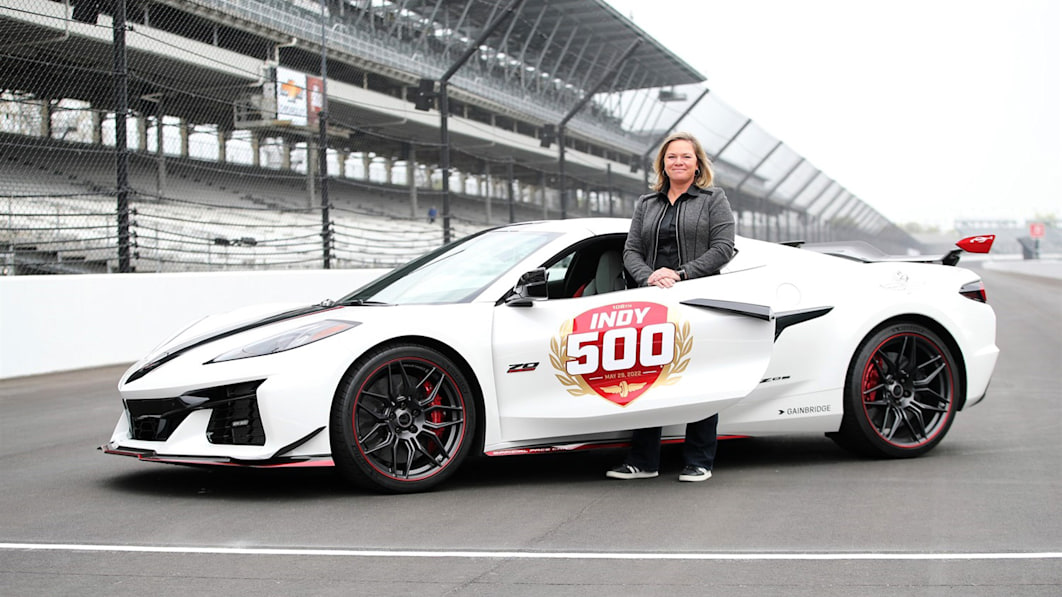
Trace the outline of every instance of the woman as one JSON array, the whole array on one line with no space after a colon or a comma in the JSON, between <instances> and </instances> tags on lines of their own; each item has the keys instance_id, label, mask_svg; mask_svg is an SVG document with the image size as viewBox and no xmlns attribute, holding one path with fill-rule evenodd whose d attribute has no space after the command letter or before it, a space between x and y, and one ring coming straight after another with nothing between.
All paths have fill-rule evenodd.
<instances>
[{"instance_id":1,"label":"woman","mask_svg":"<svg viewBox=\"0 0 1062 597\"><path fill-rule=\"evenodd\" d=\"M716 274L734 255L734 219L729 203L722 189L711 186L714 176L710 162L702 146L690 133L671 134L663 143L653 163L657 181L653 187L654 192L640 197L636 205L624 251L624 266L640 286L649 285L666 289L683 280ZM716 449L718 414L702 420L687 424L684 451L685 466L679 477L679 481L696 482L711 478ZM652 478L658 475L660 457L661 427L634 430L631 449L623 464L607 472L608 477L620 479Z\"/></svg>"}]
</instances>

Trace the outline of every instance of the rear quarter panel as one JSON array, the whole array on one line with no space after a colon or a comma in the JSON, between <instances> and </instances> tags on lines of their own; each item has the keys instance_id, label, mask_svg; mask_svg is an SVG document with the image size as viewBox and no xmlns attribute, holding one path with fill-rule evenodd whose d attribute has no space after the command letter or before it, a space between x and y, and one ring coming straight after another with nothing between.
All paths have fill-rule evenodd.
<instances>
[{"instance_id":1,"label":"rear quarter panel","mask_svg":"<svg viewBox=\"0 0 1062 597\"><path fill-rule=\"evenodd\" d=\"M895 262L865 263L776 246L763 249L767 264L763 273L778 282L772 306L776 313L808 308L833 307L828 315L786 328L776 340L772 362L760 385L747 398L721 414L720 432L731 434L763 434L837 430L843 413L843 387L851 359L866 337L888 321L921 320L937 327L941 334L954 341L956 356L966 374L966 398L971 401L983 395L995 363L995 316L990 306L964 297L958 293L963 284L979 279L975 273L962 268L928 264Z\"/></svg>"}]
</instances>

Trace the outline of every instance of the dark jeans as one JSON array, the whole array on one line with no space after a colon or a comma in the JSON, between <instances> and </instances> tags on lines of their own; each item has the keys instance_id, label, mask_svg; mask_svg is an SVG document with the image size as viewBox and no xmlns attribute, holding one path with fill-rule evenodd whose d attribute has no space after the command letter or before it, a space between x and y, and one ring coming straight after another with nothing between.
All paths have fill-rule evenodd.
<instances>
[{"instance_id":1,"label":"dark jeans","mask_svg":"<svg viewBox=\"0 0 1062 597\"><path fill-rule=\"evenodd\" d=\"M683 453L685 465L703 467L709 470L713 468L717 445L717 436L718 414L705 419L687 424ZM660 467L660 455L662 427L636 429L632 434L630 451L626 459L626 463L646 471L658 471Z\"/></svg>"}]
</instances>

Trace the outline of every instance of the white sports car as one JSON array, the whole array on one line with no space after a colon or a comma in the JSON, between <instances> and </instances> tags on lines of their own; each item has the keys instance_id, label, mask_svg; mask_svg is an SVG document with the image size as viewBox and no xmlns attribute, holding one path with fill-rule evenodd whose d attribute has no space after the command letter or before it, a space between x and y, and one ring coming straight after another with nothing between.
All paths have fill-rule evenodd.
<instances>
[{"instance_id":1,"label":"white sports car","mask_svg":"<svg viewBox=\"0 0 1062 597\"><path fill-rule=\"evenodd\" d=\"M929 451L945 436L958 411L983 399L996 362L995 316L978 275L955 265L960 249L936 259L889 258L868 246L776 244L738 237L736 256L719 275L681 282L670 288L626 288L621 253L630 222L622 219L575 219L511 225L472 235L423 256L343 298L295 308L259 307L204 319L163 344L123 374L119 387L125 408L104 452L158 462L255 466L335 466L345 477L368 487L395 492L423 491L445 480L472 453L507 455L622 445L632 428L663 425L665 441L681 441L685 423L720 412L720 434L741 436L825 432L845 446L883 457L913 457ZM960 240L964 249L986 253L993 236Z\"/></svg>"}]
</instances>

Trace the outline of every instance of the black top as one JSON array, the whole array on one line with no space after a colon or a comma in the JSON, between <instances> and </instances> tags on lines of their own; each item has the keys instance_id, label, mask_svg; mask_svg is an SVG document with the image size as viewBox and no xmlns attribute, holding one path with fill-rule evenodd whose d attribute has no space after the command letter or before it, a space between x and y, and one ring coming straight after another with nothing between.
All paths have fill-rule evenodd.
<instances>
[{"instance_id":1,"label":"black top","mask_svg":"<svg viewBox=\"0 0 1062 597\"><path fill-rule=\"evenodd\" d=\"M661 193L660 198L664 205L664 210L659 221L657 232L658 238L656 257L654 263L656 268L666 267L676 271L680 267L680 262L678 246L676 218L679 204L687 198L688 193L684 193L676 200L673 206L668 200L666 194Z\"/></svg>"}]
</instances>

